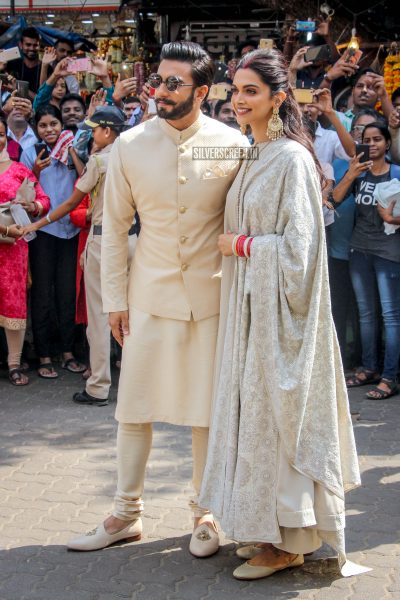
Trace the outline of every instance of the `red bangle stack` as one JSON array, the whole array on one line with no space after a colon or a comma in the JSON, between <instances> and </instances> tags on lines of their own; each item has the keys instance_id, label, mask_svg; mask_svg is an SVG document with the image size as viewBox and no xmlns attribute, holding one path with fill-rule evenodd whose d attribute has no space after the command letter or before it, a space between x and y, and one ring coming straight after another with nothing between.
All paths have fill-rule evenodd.
<instances>
[{"instance_id":1,"label":"red bangle stack","mask_svg":"<svg viewBox=\"0 0 400 600\"><path fill-rule=\"evenodd\" d=\"M251 245L253 241L253 237L249 237L244 235L240 235L236 240L234 250L234 254L239 257L250 258L250 251Z\"/></svg>"}]
</instances>

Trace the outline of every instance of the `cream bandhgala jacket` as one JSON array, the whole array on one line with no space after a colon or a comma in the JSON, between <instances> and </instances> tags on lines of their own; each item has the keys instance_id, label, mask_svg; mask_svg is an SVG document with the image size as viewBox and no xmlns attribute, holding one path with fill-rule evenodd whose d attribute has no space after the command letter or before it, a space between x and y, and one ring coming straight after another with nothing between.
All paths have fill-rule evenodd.
<instances>
[{"instance_id":1,"label":"cream bandhgala jacket","mask_svg":"<svg viewBox=\"0 0 400 600\"><path fill-rule=\"evenodd\" d=\"M223 217L227 192L238 170L239 162L237 157L221 156L222 149L248 146L247 140L240 132L202 114L189 128L180 132L164 120L157 117L125 132L115 141L111 154L106 178L102 243L102 291L104 312L121 311L133 307L152 315L179 320L201 320L219 314L221 255L217 247L218 236L223 230ZM129 277L127 277L127 237L136 209L139 213L142 227Z\"/></svg>"}]
</instances>

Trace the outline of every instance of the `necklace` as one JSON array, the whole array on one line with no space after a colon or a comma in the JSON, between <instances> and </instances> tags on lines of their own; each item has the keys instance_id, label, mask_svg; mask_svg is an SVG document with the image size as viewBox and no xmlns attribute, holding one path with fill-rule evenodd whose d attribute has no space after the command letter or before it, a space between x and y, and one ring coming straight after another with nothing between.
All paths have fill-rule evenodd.
<instances>
[{"instance_id":1,"label":"necklace","mask_svg":"<svg viewBox=\"0 0 400 600\"><path fill-rule=\"evenodd\" d=\"M251 161L247 161L241 179L238 192L237 199L237 230L239 233L240 226L241 208L243 205L243 201L242 192L246 176L251 166L259 157L264 148L268 146L270 142L265 142L265 146L259 150L257 157Z\"/></svg>"}]
</instances>

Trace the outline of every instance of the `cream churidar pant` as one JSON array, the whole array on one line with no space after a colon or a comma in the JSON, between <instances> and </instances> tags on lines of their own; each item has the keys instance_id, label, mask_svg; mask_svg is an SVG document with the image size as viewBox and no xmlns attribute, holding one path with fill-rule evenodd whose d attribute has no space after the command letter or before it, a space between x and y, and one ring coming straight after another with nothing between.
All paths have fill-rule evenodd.
<instances>
[{"instance_id":1,"label":"cream churidar pant","mask_svg":"<svg viewBox=\"0 0 400 600\"><path fill-rule=\"evenodd\" d=\"M143 510L143 502L141 498L143 493L145 473L146 466L152 443L152 424L119 423L117 439L118 477L117 491L114 500L113 516L126 521L131 521L137 518ZM197 503L197 497L199 493L207 454L208 436L208 428L202 427L192 427L193 480L193 486L197 496L192 498L190 503L195 516L201 516L209 511L200 508Z\"/></svg>"}]
</instances>

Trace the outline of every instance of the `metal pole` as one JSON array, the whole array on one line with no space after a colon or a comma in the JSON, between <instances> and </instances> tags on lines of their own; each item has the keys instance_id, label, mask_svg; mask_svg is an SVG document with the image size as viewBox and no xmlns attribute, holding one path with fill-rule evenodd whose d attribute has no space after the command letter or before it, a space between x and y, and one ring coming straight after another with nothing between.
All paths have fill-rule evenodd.
<instances>
[{"instance_id":1,"label":"metal pole","mask_svg":"<svg viewBox=\"0 0 400 600\"><path fill-rule=\"evenodd\" d=\"M10 0L10 13L12 17L14 17L16 13L15 12L15 0Z\"/></svg>"}]
</instances>

